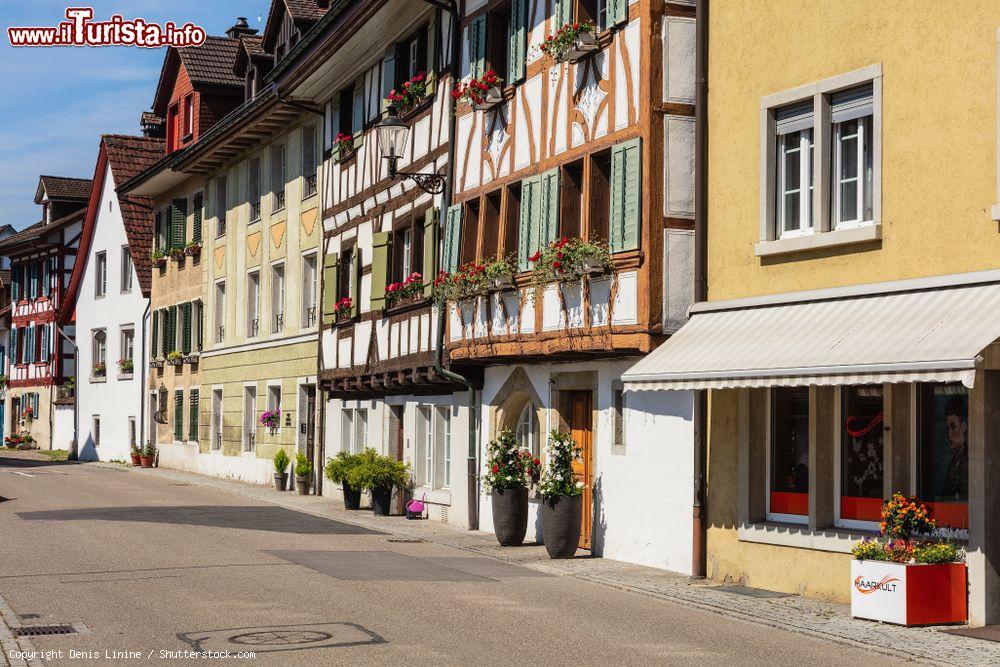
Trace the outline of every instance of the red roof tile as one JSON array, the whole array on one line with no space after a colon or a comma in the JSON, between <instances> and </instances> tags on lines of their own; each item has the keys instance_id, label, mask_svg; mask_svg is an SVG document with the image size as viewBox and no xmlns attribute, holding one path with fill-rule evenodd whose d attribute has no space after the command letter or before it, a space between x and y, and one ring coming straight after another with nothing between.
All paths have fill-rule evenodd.
<instances>
[{"instance_id":1,"label":"red roof tile","mask_svg":"<svg viewBox=\"0 0 1000 667\"><path fill-rule=\"evenodd\" d=\"M89 198L92 185L91 179L41 175L35 203L41 203L41 194L43 189L49 200L86 202Z\"/></svg>"},{"instance_id":2,"label":"red roof tile","mask_svg":"<svg viewBox=\"0 0 1000 667\"><path fill-rule=\"evenodd\" d=\"M242 87L244 82L234 75L233 69L240 40L227 37L215 36L207 36L203 45L183 48L176 50L193 84L200 84Z\"/></svg>"}]
</instances>

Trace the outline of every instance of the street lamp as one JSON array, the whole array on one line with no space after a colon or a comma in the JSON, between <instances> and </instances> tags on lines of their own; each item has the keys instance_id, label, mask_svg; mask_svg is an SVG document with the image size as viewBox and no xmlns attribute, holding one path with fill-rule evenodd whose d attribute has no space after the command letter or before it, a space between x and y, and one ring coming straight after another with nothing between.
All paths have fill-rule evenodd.
<instances>
[{"instance_id":1,"label":"street lamp","mask_svg":"<svg viewBox=\"0 0 1000 667\"><path fill-rule=\"evenodd\" d=\"M375 127L379 151L382 158L388 160L389 178L408 178L414 181L418 187L430 194L441 194L445 188L445 180L441 175L434 173L404 172L398 171L397 164L405 149L409 137L410 127L397 117L395 106L390 105L388 109L388 115Z\"/></svg>"}]
</instances>

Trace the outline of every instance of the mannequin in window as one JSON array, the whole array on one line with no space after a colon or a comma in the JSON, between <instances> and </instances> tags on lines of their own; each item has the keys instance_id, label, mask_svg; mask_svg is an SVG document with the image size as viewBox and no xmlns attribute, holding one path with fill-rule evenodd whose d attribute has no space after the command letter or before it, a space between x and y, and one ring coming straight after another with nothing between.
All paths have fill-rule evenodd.
<instances>
[{"instance_id":1,"label":"mannequin in window","mask_svg":"<svg viewBox=\"0 0 1000 667\"><path fill-rule=\"evenodd\" d=\"M948 445L951 456L947 469L943 479L939 497L946 501L966 501L968 497L968 456L967 437L968 433L967 412L967 399L963 396L954 396L946 403L944 414Z\"/></svg>"}]
</instances>

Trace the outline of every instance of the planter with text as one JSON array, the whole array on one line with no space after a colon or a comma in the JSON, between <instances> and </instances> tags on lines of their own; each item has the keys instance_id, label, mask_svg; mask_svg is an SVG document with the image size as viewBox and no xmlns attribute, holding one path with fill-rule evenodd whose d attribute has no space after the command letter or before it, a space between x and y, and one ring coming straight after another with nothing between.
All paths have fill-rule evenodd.
<instances>
[{"instance_id":1,"label":"planter with text","mask_svg":"<svg viewBox=\"0 0 1000 667\"><path fill-rule=\"evenodd\" d=\"M484 489L490 492L495 536L501 546L517 546L523 543L527 527L528 487L537 473L538 462L527 449L520 449L517 439L512 429L504 428L496 439L488 443L486 466L483 477Z\"/></svg>"}]
</instances>

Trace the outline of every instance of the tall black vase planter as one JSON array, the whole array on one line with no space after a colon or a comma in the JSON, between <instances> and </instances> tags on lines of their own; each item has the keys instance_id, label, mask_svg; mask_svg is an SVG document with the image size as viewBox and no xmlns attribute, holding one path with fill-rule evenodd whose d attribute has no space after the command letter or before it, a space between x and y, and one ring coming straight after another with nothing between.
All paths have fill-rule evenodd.
<instances>
[{"instance_id":1,"label":"tall black vase planter","mask_svg":"<svg viewBox=\"0 0 1000 667\"><path fill-rule=\"evenodd\" d=\"M527 525L528 491L524 489L512 489L496 490L492 492L491 498L494 528L500 546L518 546L522 544L526 533Z\"/></svg>"},{"instance_id":2,"label":"tall black vase planter","mask_svg":"<svg viewBox=\"0 0 1000 667\"><path fill-rule=\"evenodd\" d=\"M571 558L575 555L580 539L582 515L582 496L559 496L551 500L545 499L540 506L542 529L544 544L551 559L562 559Z\"/></svg>"},{"instance_id":3,"label":"tall black vase planter","mask_svg":"<svg viewBox=\"0 0 1000 667\"><path fill-rule=\"evenodd\" d=\"M342 484L342 486L345 508L347 510L360 510L361 494L361 490L352 489L345 480Z\"/></svg>"},{"instance_id":4,"label":"tall black vase planter","mask_svg":"<svg viewBox=\"0 0 1000 667\"><path fill-rule=\"evenodd\" d=\"M390 514L392 491L392 487L385 489L372 489L371 492L373 514L380 516L389 516Z\"/></svg>"}]
</instances>

